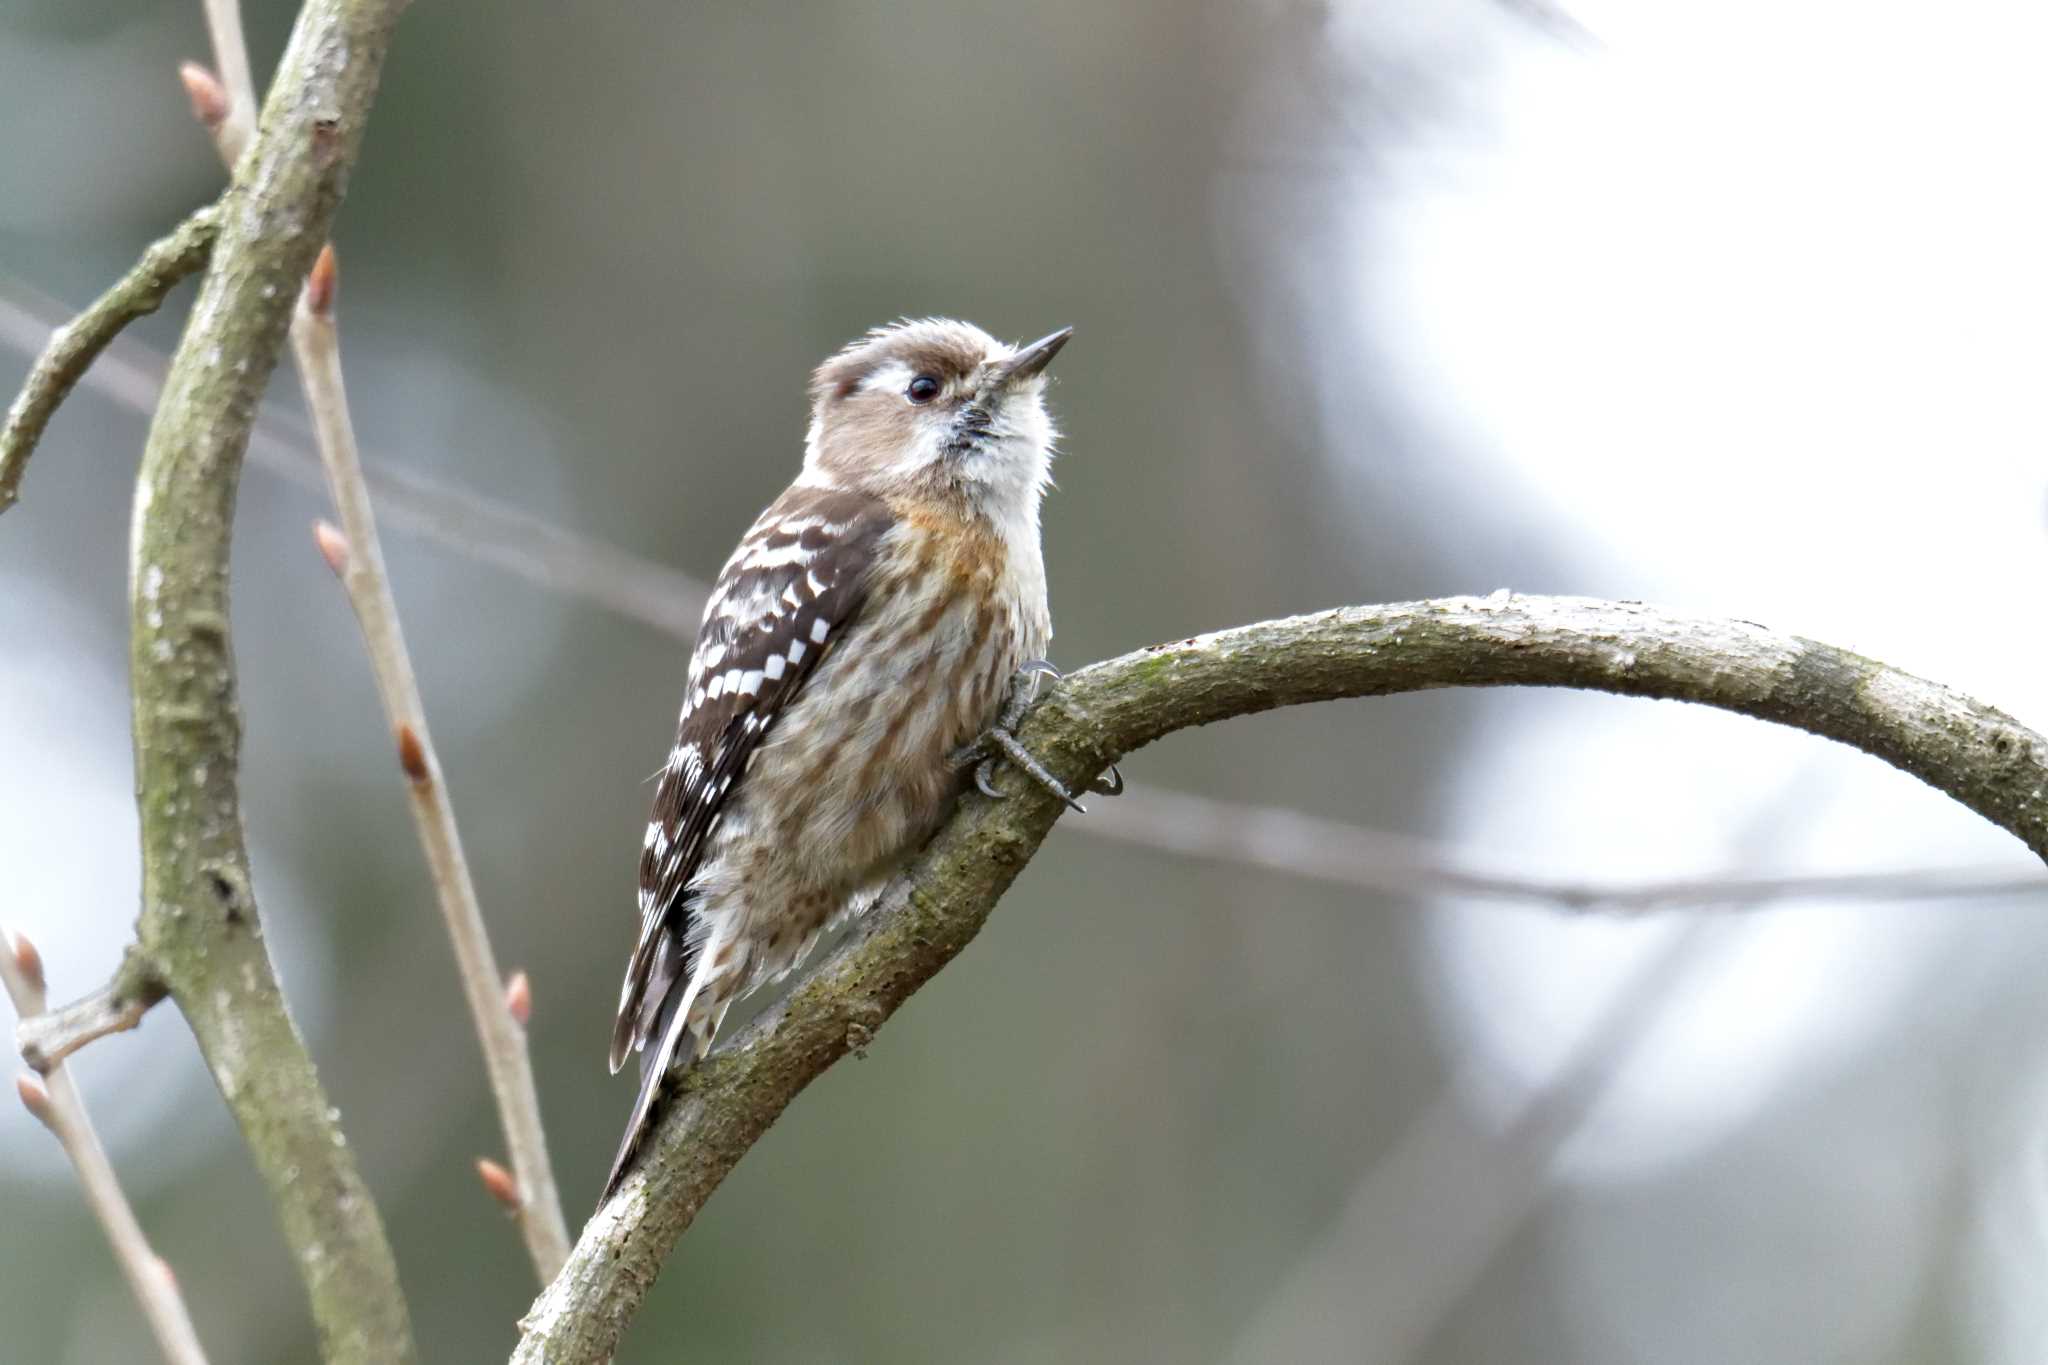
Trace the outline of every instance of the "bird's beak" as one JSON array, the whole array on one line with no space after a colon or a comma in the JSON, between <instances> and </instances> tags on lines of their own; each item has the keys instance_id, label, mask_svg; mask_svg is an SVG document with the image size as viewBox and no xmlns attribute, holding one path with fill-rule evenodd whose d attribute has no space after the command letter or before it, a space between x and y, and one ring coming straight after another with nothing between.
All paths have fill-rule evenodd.
<instances>
[{"instance_id":1,"label":"bird's beak","mask_svg":"<svg viewBox=\"0 0 2048 1365\"><path fill-rule=\"evenodd\" d=\"M1002 384L1014 384L1040 375L1072 336L1074 329L1070 326L1054 332L1026 346L997 368L994 377Z\"/></svg>"}]
</instances>

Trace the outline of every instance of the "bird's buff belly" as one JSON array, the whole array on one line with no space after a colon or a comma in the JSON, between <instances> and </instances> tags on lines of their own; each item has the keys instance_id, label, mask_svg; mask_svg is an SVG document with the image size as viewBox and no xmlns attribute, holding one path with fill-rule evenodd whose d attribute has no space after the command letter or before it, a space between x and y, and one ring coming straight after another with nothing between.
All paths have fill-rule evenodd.
<instances>
[{"instance_id":1,"label":"bird's buff belly","mask_svg":"<svg viewBox=\"0 0 2048 1365\"><path fill-rule=\"evenodd\" d=\"M740 802L721 819L703 881L740 892L758 914L782 902L824 900L827 914L838 912L846 898L888 875L928 839L949 812L963 782L950 757L983 732L999 712L1011 676L1030 650L1043 649L1044 632L1021 628L1023 612L964 596L937 614L881 610L832 649L800 702L779 720L754 755Z\"/></svg>"}]
</instances>

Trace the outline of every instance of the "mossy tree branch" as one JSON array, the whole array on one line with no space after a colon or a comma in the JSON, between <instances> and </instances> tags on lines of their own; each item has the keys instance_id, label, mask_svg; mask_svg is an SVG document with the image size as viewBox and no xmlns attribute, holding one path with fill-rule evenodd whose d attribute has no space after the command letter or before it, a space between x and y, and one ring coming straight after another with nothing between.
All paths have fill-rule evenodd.
<instances>
[{"instance_id":1,"label":"mossy tree branch","mask_svg":"<svg viewBox=\"0 0 2048 1365\"><path fill-rule=\"evenodd\" d=\"M1557 686L1697 702L1810 731L1874 754L1961 801L2048 858L2048 742L2004 714L1935 684L1839 649L1743 623L1675 617L1638 604L1503 595L1345 609L1244 627L1139 651L1071 674L1028 717L1020 737L1060 779L1076 786L1128 752L1179 729L1293 704L1457 686ZM1061 812L1059 803L1033 786L998 804L973 795L851 939L807 974L788 996L687 1076L637 1168L587 1225L566 1268L529 1311L515 1362L562 1364L608 1359L671 1249L724 1177L812 1079L873 1036L883 1022L972 939Z\"/></svg>"},{"instance_id":2,"label":"mossy tree branch","mask_svg":"<svg viewBox=\"0 0 2048 1365\"><path fill-rule=\"evenodd\" d=\"M131 553L132 670L137 789L142 821L144 889L136 936L147 974L183 1011L269 1191L306 1287L326 1360L385 1364L414 1358L408 1315L383 1227L280 992L257 919L238 797L240 728L229 626L228 564L239 473L257 406L277 361L301 283L328 233L361 139L401 0L308 0L296 23L253 140L223 201L211 262L165 383L138 474Z\"/></svg>"}]
</instances>

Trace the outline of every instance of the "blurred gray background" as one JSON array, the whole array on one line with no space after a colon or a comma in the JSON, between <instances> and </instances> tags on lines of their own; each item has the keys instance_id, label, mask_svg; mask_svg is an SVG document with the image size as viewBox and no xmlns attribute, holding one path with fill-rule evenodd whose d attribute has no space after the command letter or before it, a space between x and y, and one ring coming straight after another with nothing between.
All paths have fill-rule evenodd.
<instances>
[{"instance_id":1,"label":"blurred gray background","mask_svg":"<svg viewBox=\"0 0 2048 1365\"><path fill-rule=\"evenodd\" d=\"M703 580L799 462L807 369L853 334L900 315L959 314L1013 339L1075 324L1052 396L1066 433L1046 543L1063 666L1194 631L1337 604L1500 588L1638 598L1820 636L1966 688L2040 724L2048 211L2042 191L2041 17L2006 4L1077 3L513 4L411 9L339 225L344 346L357 427L371 457L636 556L604 582L663 567ZM2039 988L2044 896L1807 899L1637 920L1340 885L1106 838L1183 792L1427 839L1445 858L1510 876L1642 881L1736 873L2028 867L2017 845L1873 760L1702 710L1586 696L1446 692L1240 720L1134 755L1127 809L1064 821L975 945L877 1038L811 1089L719 1192L667 1268L620 1358L765 1361L2036 1362L2048 1357L2048 1015ZM535 1288L516 1236L470 1173L501 1141L352 620L306 535L325 498L266 464L244 478L234 600L259 898L294 1004L390 1225L426 1359L500 1359ZM535 1066L572 1225L594 1200L631 1095L603 1066L652 771L669 741L688 641L400 525L386 506L394 581L500 960L533 973ZM66 405L0 530L0 917L36 938L60 998L103 980L129 930L138 885L124 688L126 522L145 416L106 381ZM79 306L221 182L173 72L207 50L197 4L17 0L0 29L0 314ZM304 1299L245 1156L172 1009L77 1064L120 1171L219 1363L312 1360ZM0 1356L28 1363L150 1359L153 1349L51 1140L15 1108L0 1118ZM293 6L252 0L247 16L260 81L282 46ZM160 355L174 343L189 289L135 335ZM8 391L28 363L19 324L0 361ZM288 445L296 384L272 387ZM1379 846L1324 828L1325 853Z\"/></svg>"}]
</instances>

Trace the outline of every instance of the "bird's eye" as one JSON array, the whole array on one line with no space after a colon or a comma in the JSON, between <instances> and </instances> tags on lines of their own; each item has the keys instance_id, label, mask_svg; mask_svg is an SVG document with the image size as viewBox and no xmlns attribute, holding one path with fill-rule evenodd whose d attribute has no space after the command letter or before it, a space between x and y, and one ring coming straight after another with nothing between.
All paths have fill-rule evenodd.
<instances>
[{"instance_id":1,"label":"bird's eye","mask_svg":"<svg viewBox=\"0 0 2048 1365\"><path fill-rule=\"evenodd\" d=\"M938 396L941 390L941 384L937 379L929 375L919 375L912 380L906 390L906 396L913 404L923 404L928 403Z\"/></svg>"}]
</instances>

